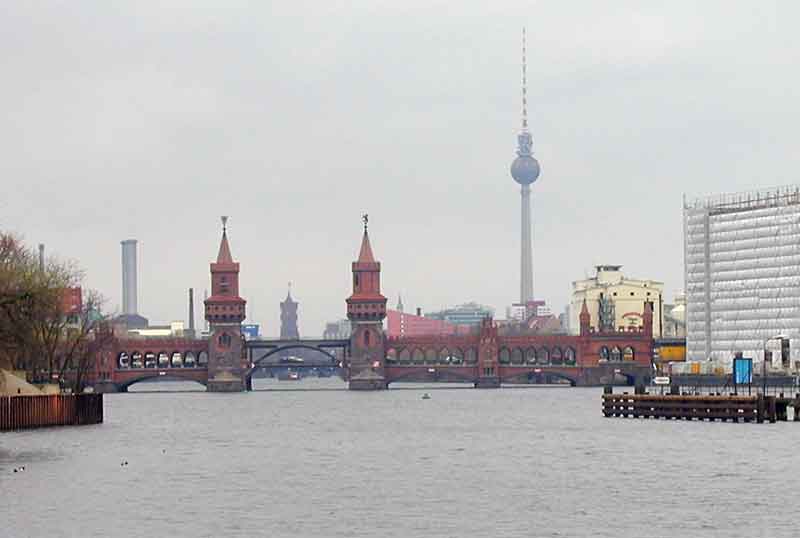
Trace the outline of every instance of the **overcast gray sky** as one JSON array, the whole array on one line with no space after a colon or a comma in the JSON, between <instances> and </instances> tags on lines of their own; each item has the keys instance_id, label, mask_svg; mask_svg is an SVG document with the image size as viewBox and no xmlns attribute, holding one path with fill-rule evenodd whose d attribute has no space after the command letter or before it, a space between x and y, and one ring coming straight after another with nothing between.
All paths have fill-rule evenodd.
<instances>
[{"instance_id":1,"label":"overcast gray sky","mask_svg":"<svg viewBox=\"0 0 800 538\"><path fill-rule=\"evenodd\" d=\"M533 189L535 294L560 312L569 297L572 280L583 278L595 263L621 263L629 276L665 280L668 300L683 286L681 196L796 183L798 106L798 4L794 2L616 2L255 1L85 2L5 2L0 17L1 184L0 227L22 234L31 244L46 243L49 253L78 260L87 271L87 285L105 293L113 309L121 303L120 239L140 240L139 311L156 323L186 317L186 287L208 288L208 264L217 254L221 214L228 214L232 253L241 263L242 294L268 335L278 333L280 302L291 279L300 307L300 334L320 335L325 321L343 317L350 284L349 265L359 250L362 212L370 212L373 249L383 264L383 289L392 306L401 291L407 308L434 309L472 299L502 309L517 299L519 284L519 188L508 175L520 122L520 30L528 26L530 123L543 173Z\"/></svg>"}]
</instances>

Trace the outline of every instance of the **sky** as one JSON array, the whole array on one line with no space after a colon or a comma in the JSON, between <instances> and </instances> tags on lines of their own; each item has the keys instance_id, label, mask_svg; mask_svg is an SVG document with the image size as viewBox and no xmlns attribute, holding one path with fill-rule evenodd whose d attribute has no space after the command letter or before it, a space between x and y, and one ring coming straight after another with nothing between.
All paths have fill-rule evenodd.
<instances>
[{"instance_id":1,"label":"sky","mask_svg":"<svg viewBox=\"0 0 800 538\"><path fill-rule=\"evenodd\" d=\"M241 292L255 321L268 336L279 332L279 305L290 281L299 309L301 336L321 335L325 322L343 318L361 235L361 214L369 213L372 248L382 264L382 288L392 307L401 293L406 307L429 311L472 300L495 307L500 318L519 293L519 188L508 175L520 126L520 39L523 25L528 33L529 121L542 174L533 187L534 289L558 314L569 300L572 282L592 274L594 264L621 264L627 276L664 281L667 301L683 288L682 197L797 183L796 129L800 122L798 55L800 5L794 2L678 1L661 3L632 1L450 2L433 1L127 1L6 2L0 13L1 116L0 129L0 229L17 233L33 246L44 242L49 255L77 261L86 271L85 285L106 295L111 312L121 307L120 240L139 240L139 311L156 324L187 318L186 289L206 290L220 238L220 215L228 215L232 254L241 264Z\"/></svg>"}]
</instances>

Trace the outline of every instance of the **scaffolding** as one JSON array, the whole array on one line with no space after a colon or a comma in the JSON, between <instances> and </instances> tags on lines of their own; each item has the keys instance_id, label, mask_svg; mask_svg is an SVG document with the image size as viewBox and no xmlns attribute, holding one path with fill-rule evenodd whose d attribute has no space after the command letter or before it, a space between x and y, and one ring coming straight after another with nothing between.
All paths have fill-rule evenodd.
<instances>
[{"instance_id":1,"label":"scaffolding","mask_svg":"<svg viewBox=\"0 0 800 538\"><path fill-rule=\"evenodd\" d=\"M790 366L795 370L800 362L800 186L794 185L740 193L730 193L685 201L683 209L687 347L687 359L697 361L711 360L728 367L736 351L760 364L767 350L781 349L775 338L778 334L788 336L790 344ZM780 352L772 354L774 358L780 359Z\"/></svg>"}]
</instances>

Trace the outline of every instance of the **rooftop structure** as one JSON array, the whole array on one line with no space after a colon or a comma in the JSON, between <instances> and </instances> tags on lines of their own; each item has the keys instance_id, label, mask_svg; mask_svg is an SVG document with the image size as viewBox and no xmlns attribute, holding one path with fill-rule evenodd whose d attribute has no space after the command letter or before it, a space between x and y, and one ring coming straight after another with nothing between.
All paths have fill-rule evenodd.
<instances>
[{"instance_id":1,"label":"rooftop structure","mask_svg":"<svg viewBox=\"0 0 800 538\"><path fill-rule=\"evenodd\" d=\"M424 316L428 318L441 320L458 325L479 325L483 319L493 317L494 313L494 309L474 302L469 302L463 304L441 310L441 311L429 313Z\"/></svg>"}]
</instances>

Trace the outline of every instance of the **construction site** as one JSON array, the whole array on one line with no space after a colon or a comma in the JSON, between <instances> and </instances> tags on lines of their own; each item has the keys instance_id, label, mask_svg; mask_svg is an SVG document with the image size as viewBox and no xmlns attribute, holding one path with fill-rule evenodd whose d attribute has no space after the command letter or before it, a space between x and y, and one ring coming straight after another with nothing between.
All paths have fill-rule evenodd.
<instances>
[{"instance_id":1,"label":"construction site","mask_svg":"<svg viewBox=\"0 0 800 538\"><path fill-rule=\"evenodd\" d=\"M683 211L686 309L686 365L672 365L678 368L673 374L729 374L734 356L752 358L755 372L793 374L800 372L800 186L794 185L747 192L724 194L688 200L684 198Z\"/></svg>"}]
</instances>

